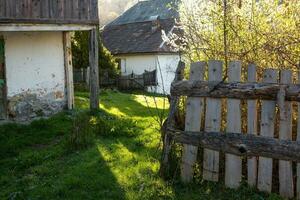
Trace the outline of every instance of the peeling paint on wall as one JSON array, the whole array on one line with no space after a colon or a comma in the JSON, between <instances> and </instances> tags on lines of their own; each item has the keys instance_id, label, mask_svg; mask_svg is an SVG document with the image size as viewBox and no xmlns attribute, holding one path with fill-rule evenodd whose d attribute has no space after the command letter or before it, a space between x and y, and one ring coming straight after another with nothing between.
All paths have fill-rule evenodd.
<instances>
[{"instance_id":1,"label":"peeling paint on wall","mask_svg":"<svg viewBox=\"0 0 300 200\"><path fill-rule=\"evenodd\" d=\"M10 119L22 120L28 120L37 117L49 116L62 110L66 106L65 85L64 54L63 47L62 32L11 32L7 33L4 33L5 43L6 70L7 84L8 116L9 114Z\"/></svg>"}]
</instances>

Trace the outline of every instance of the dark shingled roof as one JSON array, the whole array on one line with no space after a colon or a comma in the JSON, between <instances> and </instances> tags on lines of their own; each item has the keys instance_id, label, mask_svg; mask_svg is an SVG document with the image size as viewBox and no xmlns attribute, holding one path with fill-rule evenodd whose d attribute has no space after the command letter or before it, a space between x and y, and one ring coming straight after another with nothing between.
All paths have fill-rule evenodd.
<instances>
[{"instance_id":1,"label":"dark shingled roof","mask_svg":"<svg viewBox=\"0 0 300 200\"><path fill-rule=\"evenodd\" d=\"M104 28L101 35L105 47L109 49L113 54L151 53L159 52L164 53L175 53L172 49L165 45L161 49L160 46L163 42L162 35L162 31L163 29L167 35L171 31L175 24L175 19L178 19L179 13L173 8L177 5L178 0L151 0L147 1L142 1L138 3L127 11L117 19L106 26ZM160 28L152 32L152 22L150 18L153 16L159 16Z\"/></svg>"}]
</instances>

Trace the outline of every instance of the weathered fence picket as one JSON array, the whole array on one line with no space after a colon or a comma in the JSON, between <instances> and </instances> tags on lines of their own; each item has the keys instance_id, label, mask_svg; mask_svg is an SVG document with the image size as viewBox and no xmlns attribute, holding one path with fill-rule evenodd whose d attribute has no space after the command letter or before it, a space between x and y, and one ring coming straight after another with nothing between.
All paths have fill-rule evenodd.
<instances>
[{"instance_id":1,"label":"weathered fence picket","mask_svg":"<svg viewBox=\"0 0 300 200\"><path fill-rule=\"evenodd\" d=\"M257 135L257 100L248 100L247 103L247 133ZM247 163L247 180L249 185L252 186L256 186L257 182L257 157L251 157L253 158L248 158ZM256 67L253 63L248 66L248 71L247 75L248 79L247 78L248 82L255 82L257 81L256 72Z\"/></svg>"},{"instance_id":2,"label":"weathered fence picket","mask_svg":"<svg viewBox=\"0 0 300 200\"><path fill-rule=\"evenodd\" d=\"M207 98L206 100L206 104L205 127L205 131L210 132L219 132L221 128L221 106L222 104L221 99ZM214 151L210 149L204 149L203 172L203 178L204 180L215 181L215 182L219 180L219 153L218 151ZM208 80L211 81L222 81L223 63L219 61L209 61L208 64Z\"/></svg>"},{"instance_id":3,"label":"weathered fence picket","mask_svg":"<svg viewBox=\"0 0 300 200\"><path fill-rule=\"evenodd\" d=\"M262 191L271 192L273 188L272 177L279 176L279 194L285 198L294 198L294 191L293 162L297 162L297 198L300 199L300 94L300 84L293 84L293 71L285 70L280 71L280 83L278 83L278 70L272 69L265 69L263 75L263 83L257 83L256 65L252 64L247 67L247 83L241 83L241 73L242 63L237 61L230 62L227 71L228 83L223 76L222 61L208 61L208 81L204 81L206 62L192 63L190 74L190 81L182 80L174 82L171 89L171 99L187 95L185 131L179 130L174 126L167 126L164 130L167 137L176 142L184 144L181 168L181 178L183 182L191 182L194 174L193 168L197 161L197 155L198 147L204 148L202 165L203 171L203 179L216 182L221 178L225 178L225 186L232 188L238 188L242 179L242 156L247 158L247 181L249 185L255 186ZM298 105L297 136L297 141L293 141L292 122L293 107L292 101L296 101ZM247 100L247 134L242 134L242 108L241 99ZM225 153L225 177L220 177L219 170L220 152ZM222 109L222 98L227 98L227 108ZM279 167L273 169L273 159L279 160ZM221 110L226 110L226 120L222 121ZM221 132L221 122L225 127L226 132ZM204 130L200 130L204 119ZM298 83L300 83L300 72L298 78ZM206 116L203 117L203 110ZM278 125L279 129L274 127Z\"/></svg>"},{"instance_id":4,"label":"weathered fence picket","mask_svg":"<svg viewBox=\"0 0 300 200\"><path fill-rule=\"evenodd\" d=\"M204 107L204 100L203 98L195 97L188 97L187 100L186 105L186 109L185 130L188 131L196 131L194 132L200 131L201 125L202 116ZM192 180L193 176L193 167L196 162L197 156L198 147L197 146L189 145L184 145L183 147L183 151L181 167L181 179L185 182L189 182ZM204 76L206 64L205 62L197 62L199 63L194 63L191 65L190 72L190 80L199 80L203 81L204 80Z\"/></svg>"},{"instance_id":5,"label":"weathered fence picket","mask_svg":"<svg viewBox=\"0 0 300 200\"><path fill-rule=\"evenodd\" d=\"M274 101L267 100L263 100L262 103L260 136L270 137L274 137L275 114L275 110L276 102ZM272 184L272 175L273 161L271 158L259 157L258 174L258 189L262 191L269 192L271 192ZM263 78L263 82L268 83L277 83L278 75L278 70L268 69L264 72Z\"/></svg>"},{"instance_id":6,"label":"weathered fence picket","mask_svg":"<svg viewBox=\"0 0 300 200\"><path fill-rule=\"evenodd\" d=\"M285 93L284 86L282 86L283 92L279 93L278 102L280 110L279 136L279 139L286 140L292 140L292 103L287 101L285 101ZM292 162L290 161L284 161L280 160L279 163L279 189L280 195L286 198L290 198L294 197L293 176L292 166ZM292 72L288 70L282 70L280 74L280 83L283 84L291 84L292 82Z\"/></svg>"},{"instance_id":7,"label":"weathered fence picket","mask_svg":"<svg viewBox=\"0 0 300 200\"><path fill-rule=\"evenodd\" d=\"M225 157L225 184L227 187L234 188L238 188L240 184L242 177L242 161L240 157L235 155L230 154L226 154ZM227 127L226 131L229 132L241 133L241 106L240 108L241 103L240 100L236 99L228 99L227 102ZM237 62L230 62L228 70L228 81L231 82L240 82L241 80L241 62L235 61Z\"/></svg>"}]
</instances>

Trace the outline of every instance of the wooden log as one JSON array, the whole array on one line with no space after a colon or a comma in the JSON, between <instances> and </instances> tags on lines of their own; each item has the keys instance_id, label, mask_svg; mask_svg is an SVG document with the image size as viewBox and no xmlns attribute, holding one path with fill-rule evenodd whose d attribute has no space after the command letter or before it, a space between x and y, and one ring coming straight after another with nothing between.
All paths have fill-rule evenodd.
<instances>
[{"instance_id":1,"label":"wooden log","mask_svg":"<svg viewBox=\"0 0 300 200\"><path fill-rule=\"evenodd\" d=\"M167 133L167 127L171 128L175 128L176 126L176 114L178 111L179 97L173 96L171 96L169 102L170 100L170 109L169 114L167 119L164 123L164 125L161 131L162 132L163 148L160 169L160 175L164 177L167 177L169 169L169 157L171 149L172 137L171 135ZM174 83L183 80L184 76L185 63L181 61L180 61L176 70L175 75L173 82Z\"/></svg>"},{"instance_id":2,"label":"wooden log","mask_svg":"<svg viewBox=\"0 0 300 200\"><path fill-rule=\"evenodd\" d=\"M204 111L204 98L190 97L188 99L187 97L186 107L185 130L188 131L200 131L203 111ZM197 158L198 147L196 146L188 145L184 145L183 148L183 152L181 166L181 180L186 183L191 182L193 178L194 172L193 168L196 162ZM196 63L192 63L190 70L190 80L204 80L205 71L206 67L206 63L204 62L198 62Z\"/></svg>"},{"instance_id":3,"label":"wooden log","mask_svg":"<svg viewBox=\"0 0 300 200\"><path fill-rule=\"evenodd\" d=\"M69 32L65 32L63 33L64 49L64 53L65 71L66 82L67 98L67 102L68 108L69 110L73 109L75 104L74 99L74 92L73 73L72 57L71 38L71 33Z\"/></svg>"},{"instance_id":4,"label":"wooden log","mask_svg":"<svg viewBox=\"0 0 300 200\"><path fill-rule=\"evenodd\" d=\"M266 157L271 159L274 158L282 160L293 161L300 161L300 141L280 140L275 138L259 136L252 134L247 134L223 132L206 132L208 131L192 132L183 131L179 130L169 129L167 131L171 136L172 134L174 140L178 143L194 145L213 150L245 157L260 156Z\"/></svg>"},{"instance_id":5,"label":"wooden log","mask_svg":"<svg viewBox=\"0 0 300 200\"><path fill-rule=\"evenodd\" d=\"M279 102L278 102L280 110L280 116L279 135L279 139L286 140L292 140L292 103L290 102L286 102L285 99L285 92L284 87L282 91L278 94L280 95L278 98ZM285 198L293 198L294 196L293 177L292 162L290 161L284 161L280 160L279 163L279 191L281 196ZM280 82L283 84L291 84L292 82L292 72L289 70L282 70L280 74Z\"/></svg>"},{"instance_id":6,"label":"wooden log","mask_svg":"<svg viewBox=\"0 0 300 200\"><path fill-rule=\"evenodd\" d=\"M242 161L240 157L235 155L230 154L226 154L225 157L225 185L230 188L237 188L241 185L240 184L242 177ZM240 100L236 99L228 99L227 102L227 129L226 127L227 132L233 132L240 133L241 131L241 106L240 108L241 103ZM230 82L241 81L241 62L237 61L233 62L229 62L228 74L228 81Z\"/></svg>"},{"instance_id":7,"label":"wooden log","mask_svg":"<svg viewBox=\"0 0 300 200\"><path fill-rule=\"evenodd\" d=\"M260 135L263 136L273 138L274 136L275 113L275 111L276 102L275 101L265 100L261 102L263 103L262 104L261 122ZM258 181L257 186L260 191L271 192L272 186L272 172L273 162L271 158L259 157L258 174ZM277 83L277 77L278 71L270 69L266 69L264 73L264 77L263 81L269 83Z\"/></svg>"},{"instance_id":8,"label":"wooden log","mask_svg":"<svg viewBox=\"0 0 300 200\"><path fill-rule=\"evenodd\" d=\"M248 100L247 103L247 133L257 135L257 100ZM250 186L256 186L257 182L257 157L251 157L253 158L248 158L247 163L247 181ZM255 82L257 81L256 74L256 67L253 63L248 66L248 75L247 73L248 78L248 82Z\"/></svg>"},{"instance_id":9,"label":"wooden log","mask_svg":"<svg viewBox=\"0 0 300 200\"><path fill-rule=\"evenodd\" d=\"M93 110L98 110L99 108L99 50L98 41L99 37L98 36L98 32L97 28L94 28L94 29L90 31L89 52L90 73L90 109Z\"/></svg>"},{"instance_id":10,"label":"wooden log","mask_svg":"<svg viewBox=\"0 0 300 200\"><path fill-rule=\"evenodd\" d=\"M220 131L221 125L221 99L207 98L206 101L206 106L205 127L205 131L211 132L214 131ZM217 182L219 179L219 152L211 150L212 149L204 149L203 168L203 179L206 180L213 181ZM209 61L208 64L208 77L209 81L221 81L222 79L222 71L223 63L220 61Z\"/></svg>"},{"instance_id":11,"label":"wooden log","mask_svg":"<svg viewBox=\"0 0 300 200\"><path fill-rule=\"evenodd\" d=\"M277 93L279 92L281 85L276 83L241 83L237 82L233 83L227 83L215 81L203 82L205 81L182 81L172 85L171 94L175 96L203 97L220 98L226 98L247 99L277 100ZM300 84L286 84L286 100L291 101L295 101L300 102L300 95L299 97L300 89Z\"/></svg>"}]
</instances>

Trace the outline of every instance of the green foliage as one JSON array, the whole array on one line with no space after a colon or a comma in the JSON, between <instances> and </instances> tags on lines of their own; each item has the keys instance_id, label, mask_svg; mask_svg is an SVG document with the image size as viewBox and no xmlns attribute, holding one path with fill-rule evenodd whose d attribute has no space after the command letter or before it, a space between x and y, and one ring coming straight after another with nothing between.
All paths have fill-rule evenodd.
<instances>
[{"instance_id":1,"label":"green foliage","mask_svg":"<svg viewBox=\"0 0 300 200\"><path fill-rule=\"evenodd\" d=\"M221 0L214 1L206 0L183 0L180 8L181 22L182 27L186 35L182 39L185 45L184 50L188 58L192 61L214 59L225 60L225 54L229 60L241 60L244 64L249 63L255 63L261 67L288 68L295 67L299 64L300 46L300 27L298 22L300 21L300 1L296 0L286 1L281 2L276 0L259 0L261 1L251 0L243 1L229 0L225 1ZM227 1L227 7L223 4Z\"/></svg>"},{"instance_id":2,"label":"green foliage","mask_svg":"<svg viewBox=\"0 0 300 200\"><path fill-rule=\"evenodd\" d=\"M89 32L85 31L78 31L76 32L75 32L72 38L72 46L73 62L73 66L76 68L85 68L89 66ZM117 64L114 58L109 51L105 48L101 42L100 42L99 47L99 69L100 75L103 75L103 71L106 70L109 72L110 77L114 77L118 74L117 65ZM100 37L99 40L100 41Z\"/></svg>"},{"instance_id":3,"label":"green foliage","mask_svg":"<svg viewBox=\"0 0 300 200\"><path fill-rule=\"evenodd\" d=\"M85 121L96 127L94 117L87 114L88 102L88 93L76 93L76 106L83 115L75 118L73 113L65 112L46 120L39 120L27 125L8 124L0 126L0 199L105 199L109 200L122 199L134 200L139 199L166 199L171 200L194 199L215 199L226 200L230 199L269 200L281 199L277 195L260 193L244 184L237 190L228 189L222 184L211 183L199 180L189 185L183 185L178 180L178 176L173 177L171 182L164 181L158 175L161 152L160 145L160 134L157 130L158 125L147 108L143 95L137 94L128 94L117 92L107 91L105 95L101 95L101 111L96 117L112 121L106 130L114 126L127 126L122 134L108 131L100 132L98 137L94 137L93 143L86 148L73 152L66 151L65 144L75 127L85 128L85 124L74 126L74 120L78 122ZM151 107L154 114L154 105L153 96L146 96ZM163 97L157 97L159 109L163 109Z\"/></svg>"}]
</instances>

